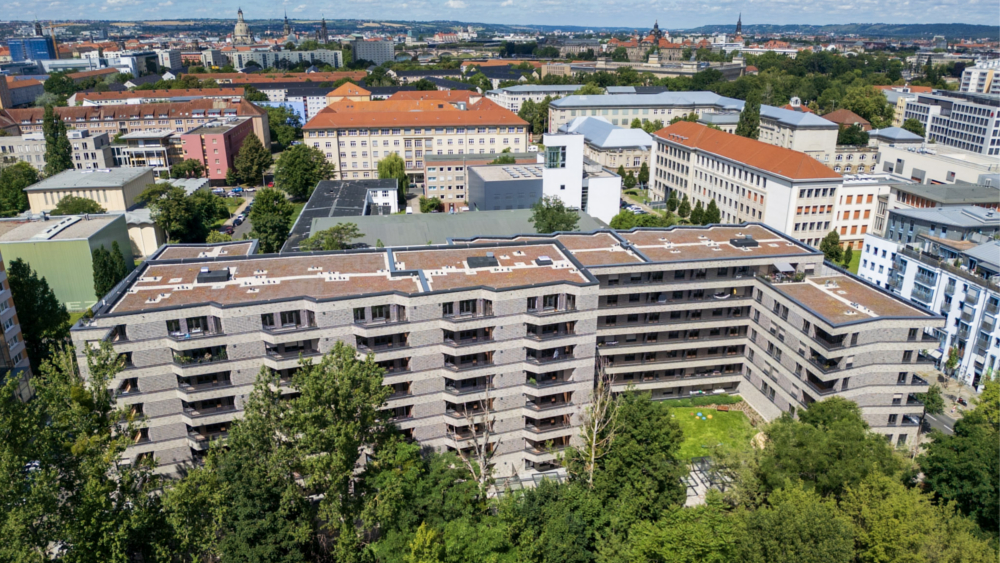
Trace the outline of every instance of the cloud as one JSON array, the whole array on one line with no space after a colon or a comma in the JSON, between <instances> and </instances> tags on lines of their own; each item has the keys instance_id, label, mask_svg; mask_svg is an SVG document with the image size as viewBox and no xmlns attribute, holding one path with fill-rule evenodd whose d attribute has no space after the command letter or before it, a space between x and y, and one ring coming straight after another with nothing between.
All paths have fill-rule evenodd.
<instances>
[{"instance_id":1,"label":"cloud","mask_svg":"<svg viewBox=\"0 0 1000 563\"><path fill-rule=\"evenodd\" d=\"M173 4L172 0L167 0L167 1L159 3L158 6L162 7L166 7L174 5Z\"/></svg>"},{"instance_id":2,"label":"cloud","mask_svg":"<svg viewBox=\"0 0 1000 563\"><path fill-rule=\"evenodd\" d=\"M300 4L291 11L296 12L302 12L306 10L307 6L306 4Z\"/></svg>"},{"instance_id":3,"label":"cloud","mask_svg":"<svg viewBox=\"0 0 1000 563\"><path fill-rule=\"evenodd\" d=\"M446 7L454 9L462 9L467 7L466 3L462 0L448 0L444 3Z\"/></svg>"},{"instance_id":4,"label":"cloud","mask_svg":"<svg viewBox=\"0 0 1000 563\"><path fill-rule=\"evenodd\" d=\"M514 5L514 1L512 0L504 0L500 5L501 7L505 7Z\"/></svg>"}]
</instances>

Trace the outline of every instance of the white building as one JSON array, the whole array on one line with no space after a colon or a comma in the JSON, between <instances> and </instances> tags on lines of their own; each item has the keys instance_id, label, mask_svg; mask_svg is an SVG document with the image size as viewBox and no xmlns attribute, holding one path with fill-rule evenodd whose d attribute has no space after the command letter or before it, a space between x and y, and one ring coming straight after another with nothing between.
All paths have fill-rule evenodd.
<instances>
[{"instance_id":1,"label":"white building","mask_svg":"<svg viewBox=\"0 0 1000 563\"><path fill-rule=\"evenodd\" d=\"M815 159L803 153L712 129L700 124L681 121L654 134L655 146L652 157L650 189L656 199L665 200L672 190L678 192L678 197L688 196L692 209L699 201L705 208L714 199L719 209L722 223L762 222L813 246L818 246L820 241L832 229L839 193L843 185L843 177Z\"/></svg>"},{"instance_id":2,"label":"white building","mask_svg":"<svg viewBox=\"0 0 1000 563\"><path fill-rule=\"evenodd\" d=\"M156 51L161 72L168 70L178 69L182 67L181 51L176 49L162 49Z\"/></svg>"},{"instance_id":3,"label":"white building","mask_svg":"<svg viewBox=\"0 0 1000 563\"><path fill-rule=\"evenodd\" d=\"M960 85L960 91L965 92L995 94L1000 94L1000 59L993 59L991 60L978 60L974 66L966 67L963 72Z\"/></svg>"},{"instance_id":4,"label":"white building","mask_svg":"<svg viewBox=\"0 0 1000 563\"><path fill-rule=\"evenodd\" d=\"M941 144L916 145L912 144L891 144L881 143L878 148L876 172L890 173L899 178L922 184L950 184L961 182L990 186L1000 186L1000 162L997 158L977 154L954 148Z\"/></svg>"},{"instance_id":5,"label":"white building","mask_svg":"<svg viewBox=\"0 0 1000 563\"><path fill-rule=\"evenodd\" d=\"M1000 155L1000 94L980 94L968 92L957 92L935 91L935 94L919 94L916 100L907 100L904 119L917 119L925 128L927 139L940 144L979 154L993 156Z\"/></svg>"},{"instance_id":6,"label":"white building","mask_svg":"<svg viewBox=\"0 0 1000 563\"><path fill-rule=\"evenodd\" d=\"M230 62L238 71L253 63L264 68L278 67L283 64L296 65L301 63L318 64L327 64L335 68L340 68L344 65L341 51L320 49L311 51L233 51L229 53Z\"/></svg>"},{"instance_id":7,"label":"white building","mask_svg":"<svg viewBox=\"0 0 1000 563\"><path fill-rule=\"evenodd\" d=\"M614 126L602 117L579 117L559 130L565 133L577 133L583 135L585 140L584 155L605 167L617 171L619 167L624 167L626 171L631 171L637 174L644 163L648 166L653 142L652 136L641 129L627 129Z\"/></svg>"},{"instance_id":8,"label":"white building","mask_svg":"<svg viewBox=\"0 0 1000 563\"><path fill-rule=\"evenodd\" d=\"M581 85L519 85L515 86L486 91L486 96L501 106L515 113L519 112L524 101L530 100L536 103L542 102L545 97L557 98L570 95L583 86Z\"/></svg>"},{"instance_id":9,"label":"white building","mask_svg":"<svg viewBox=\"0 0 1000 563\"><path fill-rule=\"evenodd\" d=\"M380 65L384 63L393 61L395 56L394 42L390 40L366 40L362 38L358 38L351 42L353 61L364 60L370 61L376 65Z\"/></svg>"}]
</instances>

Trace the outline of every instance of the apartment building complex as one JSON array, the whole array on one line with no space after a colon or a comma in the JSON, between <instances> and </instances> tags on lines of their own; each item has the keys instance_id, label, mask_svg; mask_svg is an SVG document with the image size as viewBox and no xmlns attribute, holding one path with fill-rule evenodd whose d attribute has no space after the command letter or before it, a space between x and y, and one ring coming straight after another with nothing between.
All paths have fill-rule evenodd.
<instances>
[{"instance_id":1,"label":"apartment building complex","mask_svg":"<svg viewBox=\"0 0 1000 563\"><path fill-rule=\"evenodd\" d=\"M872 428L900 444L915 435L922 408L913 395L929 389L918 373L927 360L918 351L942 319L823 263L822 254L764 226L744 225L536 235L454 241L445 245L325 253L252 256L254 242L164 247L132 273L125 284L94 307L95 316L77 324L71 333L79 351L85 342L107 340L126 357L126 366L113 383L120 401L148 418L127 455L156 455L163 471L201 458L212 440L225 437L262 365L276 371L286 383L302 358L318 357L342 341L375 356L394 392L386 405L398 426L427 447L464 450L474 438L468 414L494 416L495 471L498 477L553 468L559 451L576 440L599 358L621 392L632 386L661 399L704 393L738 392L768 420L835 395L855 400Z\"/></svg>"},{"instance_id":2,"label":"apartment building complex","mask_svg":"<svg viewBox=\"0 0 1000 563\"><path fill-rule=\"evenodd\" d=\"M78 102L84 106L142 105L156 103L177 103L204 99L213 100L219 100L230 103L237 104L242 100L244 89L240 87L221 87L221 88L153 90L90 92L74 94L69 103Z\"/></svg>"},{"instance_id":3,"label":"apartment building complex","mask_svg":"<svg viewBox=\"0 0 1000 563\"><path fill-rule=\"evenodd\" d=\"M522 104L526 101L541 102L547 97L558 98L570 95L583 86L581 85L520 85L486 91L486 96L502 107L516 113L520 111Z\"/></svg>"},{"instance_id":4,"label":"apartment building complex","mask_svg":"<svg viewBox=\"0 0 1000 563\"><path fill-rule=\"evenodd\" d=\"M598 96L570 96L551 102L549 108L549 131L553 133L577 117L588 116L599 116L610 120L613 125L629 127L632 121L637 118L644 122L658 120L667 125L673 118L696 114L702 118L712 119L713 114L734 115L742 111L744 101L723 97L711 92L662 92L655 94L610 94ZM763 105L760 109L761 120L759 141L804 153L824 163L831 163L834 157L838 130L837 125L814 114Z\"/></svg>"},{"instance_id":5,"label":"apartment building complex","mask_svg":"<svg viewBox=\"0 0 1000 563\"><path fill-rule=\"evenodd\" d=\"M324 152L327 158L336 168L336 179L377 178L377 162L393 152L405 160L407 172L416 178L423 175L425 155L495 154L509 148L515 153L525 151L528 146L528 123L509 111L488 100L482 99L473 104L459 106L440 100L391 100L372 102L341 100L321 111L304 126L304 142Z\"/></svg>"},{"instance_id":6,"label":"apartment building complex","mask_svg":"<svg viewBox=\"0 0 1000 563\"><path fill-rule=\"evenodd\" d=\"M184 159L193 159L205 166L206 178L216 183L222 183L226 181L228 171L232 166L247 136L253 134L252 124L250 118L231 118L208 123L180 136Z\"/></svg>"},{"instance_id":7,"label":"apartment building complex","mask_svg":"<svg viewBox=\"0 0 1000 563\"><path fill-rule=\"evenodd\" d=\"M682 121L658 131L653 137L655 142L652 159L650 189L656 199L666 199L672 190L678 192L679 199L687 195L693 208L699 201L705 207L714 199L721 212L722 223L762 222L815 247L831 229L835 216L838 193L843 184L843 178L828 167L803 153L708 128L700 124Z\"/></svg>"},{"instance_id":8,"label":"apartment building complex","mask_svg":"<svg viewBox=\"0 0 1000 563\"><path fill-rule=\"evenodd\" d=\"M72 148L71 157L76 169L94 169L107 168L114 165L112 151L107 133L90 136L89 131L71 130L66 133ZM46 162L45 156L46 150L45 141L43 133L30 133L19 136L10 136L0 137L0 162L13 162L20 161L27 162L40 171L44 169Z\"/></svg>"},{"instance_id":9,"label":"apartment building complex","mask_svg":"<svg viewBox=\"0 0 1000 563\"><path fill-rule=\"evenodd\" d=\"M916 100L906 101L905 119L917 119L924 127L928 138L940 144L979 154L993 156L1000 154L1000 94L983 94L963 92L936 91L932 94L919 94Z\"/></svg>"},{"instance_id":10,"label":"apartment building complex","mask_svg":"<svg viewBox=\"0 0 1000 563\"><path fill-rule=\"evenodd\" d=\"M960 84L960 91L967 92L993 94L1000 94L1000 59L994 59L990 60L980 60L976 62L974 66L967 66L963 71Z\"/></svg>"},{"instance_id":11,"label":"apartment building complex","mask_svg":"<svg viewBox=\"0 0 1000 563\"><path fill-rule=\"evenodd\" d=\"M184 133L209 122L228 117L248 117L252 119L254 132L266 147L270 146L268 118L267 112L245 100L235 103L218 100L203 99L189 102L133 105L62 107L56 107L55 111L66 123L68 129L85 130L93 136L105 133L112 137L119 133L170 130L177 133ZM17 124L20 134L41 132L45 108L25 108L0 111L0 116L5 117Z\"/></svg>"},{"instance_id":12,"label":"apartment building complex","mask_svg":"<svg viewBox=\"0 0 1000 563\"><path fill-rule=\"evenodd\" d=\"M319 49L310 51L263 51L259 50L243 51L230 51L225 54L234 68L241 70L252 64L265 68L274 68L283 65L293 66L301 63L330 65L335 68L340 68L344 67L342 51Z\"/></svg>"},{"instance_id":13,"label":"apartment building complex","mask_svg":"<svg viewBox=\"0 0 1000 563\"><path fill-rule=\"evenodd\" d=\"M357 38L351 42L353 62L361 60L369 61L375 65L380 65L384 63L393 61L395 57L395 49L394 42L390 40L366 40L363 38Z\"/></svg>"}]
</instances>

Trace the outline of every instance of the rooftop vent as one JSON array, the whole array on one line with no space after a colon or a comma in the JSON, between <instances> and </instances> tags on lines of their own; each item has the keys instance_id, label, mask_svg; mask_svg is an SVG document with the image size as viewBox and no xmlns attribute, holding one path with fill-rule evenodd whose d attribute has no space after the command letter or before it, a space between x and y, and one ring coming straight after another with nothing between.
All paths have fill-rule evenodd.
<instances>
[{"instance_id":1,"label":"rooftop vent","mask_svg":"<svg viewBox=\"0 0 1000 563\"><path fill-rule=\"evenodd\" d=\"M535 261L536 265L541 266L551 266L553 263L552 259L548 256L542 256L538 257Z\"/></svg>"},{"instance_id":2,"label":"rooftop vent","mask_svg":"<svg viewBox=\"0 0 1000 563\"><path fill-rule=\"evenodd\" d=\"M212 271L207 268L202 268L195 281L200 284L216 284L229 281L230 273L228 269Z\"/></svg>"},{"instance_id":3,"label":"rooftop vent","mask_svg":"<svg viewBox=\"0 0 1000 563\"><path fill-rule=\"evenodd\" d=\"M760 245L751 235L747 235L742 238L735 238L730 240L730 244L735 247L741 248L748 247L756 247Z\"/></svg>"},{"instance_id":4,"label":"rooftop vent","mask_svg":"<svg viewBox=\"0 0 1000 563\"><path fill-rule=\"evenodd\" d=\"M499 267L499 261L493 256L492 252L485 256L477 256L469 257L467 261L469 268L477 269L480 268L492 268Z\"/></svg>"}]
</instances>

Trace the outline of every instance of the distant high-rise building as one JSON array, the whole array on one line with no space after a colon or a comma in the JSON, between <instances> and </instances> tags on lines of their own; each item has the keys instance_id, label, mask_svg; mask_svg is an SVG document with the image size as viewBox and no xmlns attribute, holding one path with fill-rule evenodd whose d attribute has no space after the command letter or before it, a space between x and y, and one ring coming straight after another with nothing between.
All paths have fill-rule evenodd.
<instances>
[{"instance_id":1,"label":"distant high-rise building","mask_svg":"<svg viewBox=\"0 0 1000 563\"><path fill-rule=\"evenodd\" d=\"M7 42L9 48L12 62L19 62L29 60L37 61L58 59L58 56L55 50L54 40L43 36L35 37L11 39Z\"/></svg>"},{"instance_id":2,"label":"distant high-rise building","mask_svg":"<svg viewBox=\"0 0 1000 563\"><path fill-rule=\"evenodd\" d=\"M365 60L370 61L377 66L387 62L393 61L395 56L394 43L390 40L379 40L367 41L362 38L358 38L351 42L352 48L353 61Z\"/></svg>"},{"instance_id":3,"label":"distant high-rise building","mask_svg":"<svg viewBox=\"0 0 1000 563\"><path fill-rule=\"evenodd\" d=\"M253 41L247 24L245 23L243 13L239 8L237 22L234 27L233 38L233 45L250 45Z\"/></svg>"}]
</instances>

